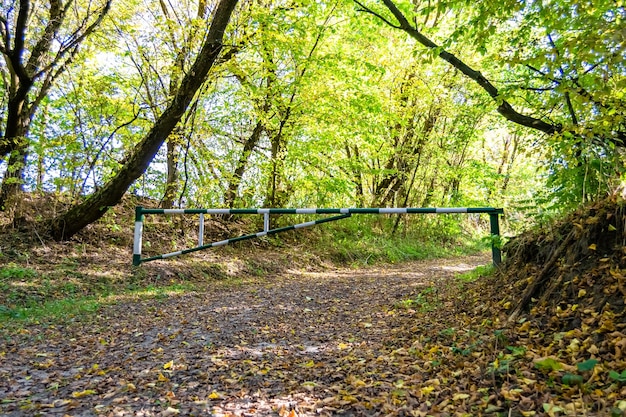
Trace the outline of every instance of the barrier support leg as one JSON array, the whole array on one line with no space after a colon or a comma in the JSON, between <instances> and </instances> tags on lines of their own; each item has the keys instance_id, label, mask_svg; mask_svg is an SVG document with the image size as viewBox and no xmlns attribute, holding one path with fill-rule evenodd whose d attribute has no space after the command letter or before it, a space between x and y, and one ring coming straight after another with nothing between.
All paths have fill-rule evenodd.
<instances>
[{"instance_id":1,"label":"barrier support leg","mask_svg":"<svg viewBox=\"0 0 626 417\"><path fill-rule=\"evenodd\" d=\"M499 242L497 242L495 236L500 237L499 220L499 213L490 213L490 228L492 240L492 259L494 266L500 265L502 261L501 252L500 248L498 246Z\"/></svg>"},{"instance_id":2,"label":"barrier support leg","mask_svg":"<svg viewBox=\"0 0 626 417\"><path fill-rule=\"evenodd\" d=\"M199 218L199 223L198 242L198 246L202 246L204 243L204 232L205 228L204 219L204 213L200 213Z\"/></svg>"},{"instance_id":3,"label":"barrier support leg","mask_svg":"<svg viewBox=\"0 0 626 417\"><path fill-rule=\"evenodd\" d=\"M264 213L264 232L266 232L270 230L270 214L268 213Z\"/></svg>"},{"instance_id":4,"label":"barrier support leg","mask_svg":"<svg viewBox=\"0 0 626 417\"><path fill-rule=\"evenodd\" d=\"M137 206L135 210L135 228L134 232L133 253L133 265L138 267L141 263L142 238L143 226L143 218L144 220L143 211L143 207Z\"/></svg>"}]
</instances>

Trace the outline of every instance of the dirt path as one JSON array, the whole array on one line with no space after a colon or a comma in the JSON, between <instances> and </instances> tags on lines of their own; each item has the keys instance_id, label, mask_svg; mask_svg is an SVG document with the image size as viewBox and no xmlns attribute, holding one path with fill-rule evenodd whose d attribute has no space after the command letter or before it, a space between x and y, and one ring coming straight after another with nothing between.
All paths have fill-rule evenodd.
<instances>
[{"instance_id":1,"label":"dirt path","mask_svg":"<svg viewBox=\"0 0 626 417\"><path fill-rule=\"evenodd\" d=\"M294 272L239 288L171 296L143 301L122 301L102 309L92 323L32 329L10 341L0 341L0 414L11 416L28 415L112 416L199 415L278 415L283 416L400 414L411 406L413 395L408 388L420 378L415 353L423 339L459 323L441 293L458 287L453 275L490 262L485 255L446 260L416 262L390 267L308 273Z\"/></svg>"}]
</instances>

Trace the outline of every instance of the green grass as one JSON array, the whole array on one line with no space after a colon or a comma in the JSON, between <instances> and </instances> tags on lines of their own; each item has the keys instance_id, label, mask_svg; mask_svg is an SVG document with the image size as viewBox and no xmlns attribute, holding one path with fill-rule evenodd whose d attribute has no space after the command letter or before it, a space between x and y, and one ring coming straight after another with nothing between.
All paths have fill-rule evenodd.
<instances>
[{"instance_id":1,"label":"green grass","mask_svg":"<svg viewBox=\"0 0 626 417\"><path fill-rule=\"evenodd\" d=\"M477 267L472 270L462 274L458 275L458 279L465 282L471 282L475 281L480 278L492 275L496 271L496 267L492 264L482 265Z\"/></svg>"},{"instance_id":2,"label":"green grass","mask_svg":"<svg viewBox=\"0 0 626 417\"><path fill-rule=\"evenodd\" d=\"M15 325L44 322L57 323L78 318L85 318L96 312L102 307L116 302L120 299L128 298L133 299L167 299L170 295L185 293L196 289L195 285L179 283L165 286L155 286L151 285L141 288L137 287L121 292L110 292L95 296L71 297L47 301L40 304L33 303L25 306L11 308L4 306L0 306L0 320L6 323Z\"/></svg>"},{"instance_id":3,"label":"green grass","mask_svg":"<svg viewBox=\"0 0 626 417\"><path fill-rule=\"evenodd\" d=\"M460 256L484 251L490 248L490 241L481 236L472 236L465 232L458 221L441 216L437 219L425 218L415 220L404 227L399 227L396 233L392 233L395 221L393 217L388 218L371 216L353 216L352 218L321 226L313 232L312 245L315 250L325 253L337 262L357 266L379 263L396 263L406 261Z\"/></svg>"},{"instance_id":4,"label":"green grass","mask_svg":"<svg viewBox=\"0 0 626 417\"><path fill-rule=\"evenodd\" d=\"M41 320L49 320L56 321L61 318L68 319L97 311L100 306L100 302L96 299L92 297L86 297L82 298L68 298L57 300L51 300L39 305L34 304L28 307L21 307L9 308L5 306L0 306L0 319L9 321L37 323Z\"/></svg>"}]
</instances>

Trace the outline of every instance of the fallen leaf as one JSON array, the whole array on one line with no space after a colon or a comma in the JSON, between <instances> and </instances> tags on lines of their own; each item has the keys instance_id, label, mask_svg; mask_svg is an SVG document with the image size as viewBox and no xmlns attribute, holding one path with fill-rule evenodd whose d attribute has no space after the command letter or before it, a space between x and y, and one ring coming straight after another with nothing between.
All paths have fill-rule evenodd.
<instances>
[{"instance_id":1,"label":"fallen leaf","mask_svg":"<svg viewBox=\"0 0 626 417\"><path fill-rule=\"evenodd\" d=\"M96 391L94 390L88 389L83 391L77 392L72 392L71 396L74 398L81 398L92 395L96 394Z\"/></svg>"},{"instance_id":2,"label":"fallen leaf","mask_svg":"<svg viewBox=\"0 0 626 417\"><path fill-rule=\"evenodd\" d=\"M170 416L176 415L180 414L180 410L176 409L172 407L168 407L167 409L163 411L160 415L165 417Z\"/></svg>"}]
</instances>

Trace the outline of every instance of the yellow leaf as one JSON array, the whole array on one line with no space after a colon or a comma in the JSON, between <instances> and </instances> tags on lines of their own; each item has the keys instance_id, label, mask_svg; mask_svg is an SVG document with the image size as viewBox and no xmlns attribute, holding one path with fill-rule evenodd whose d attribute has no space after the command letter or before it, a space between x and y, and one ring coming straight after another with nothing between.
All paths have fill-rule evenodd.
<instances>
[{"instance_id":1,"label":"yellow leaf","mask_svg":"<svg viewBox=\"0 0 626 417\"><path fill-rule=\"evenodd\" d=\"M167 369L165 370L172 368L173 364L173 360L172 360L168 362L163 365L163 369Z\"/></svg>"},{"instance_id":2,"label":"yellow leaf","mask_svg":"<svg viewBox=\"0 0 626 417\"><path fill-rule=\"evenodd\" d=\"M306 368L311 368L315 366L315 364L313 360L310 360L305 363L301 365Z\"/></svg>"},{"instance_id":3,"label":"yellow leaf","mask_svg":"<svg viewBox=\"0 0 626 417\"><path fill-rule=\"evenodd\" d=\"M595 251L597 247L596 244L592 244L590 245L589 245L588 249L593 250Z\"/></svg>"},{"instance_id":4,"label":"yellow leaf","mask_svg":"<svg viewBox=\"0 0 626 417\"><path fill-rule=\"evenodd\" d=\"M158 377L158 381L161 382L166 382L170 380L166 377L160 372L159 371Z\"/></svg>"},{"instance_id":5,"label":"yellow leaf","mask_svg":"<svg viewBox=\"0 0 626 417\"><path fill-rule=\"evenodd\" d=\"M89 390L86 390L78 392L74 392L70 395L74 398L82 398L91 395L96 394L96 391L87 389Z\"/></svg>"},{"instance_id":6,"label":"yellow leaf","mask_svg":"<svg viewBox=\"0 0 626 417\"><path fill-rule=\"evenodd\" d=\"M615 231L617 230L616 227L611 224L608 225L608 230L611 231Z\"/></svg>"},{"instance_id":7,"label":"yellow leaf","mask_svg":"<svg viewBox=\"0 0 626 417\"><path fill-rule=\"evenodd\" d=\"M341 350L345 349L349 347L349 345L344 343L339 343L338 345L338 349Z\"/></svg>"},{"instance_id":8,"label":"yellow leaf","mask_svg":"<svg viewBox=\"0 0 626 417\"><path fill-rule=\"evenodd\" d=\"M507 310L511 308L511 302L509 301L503 304L503 308Z\"/></svg>"},{"instance_id":9,"label":"yellow leaf","mask_svg":"<svg viewBox=\"0 0 626 417\"><path fill-rule=\"evenodd\" d=\"M424 395L428 395L434 391L435 389L436 388L432 386L429 386L421 388L420 392Z\"/></svg>"},{"instance_id":10,"label":"yellow leaf","mask_svg":"<svg viewBox=\"0 0 626 417\"><path fill-rule=\"evenodd\" d=\"M521 392L522 392L522 389L514 389L508 390L504 388L501 389L501 394L502 394L504 398L510 401L519 401Z\"/></svg>"},{"instance_id":11,"label":"yellow leaf","mask_svg":"<svg viewBox=\"0 0 626 417\"><path fill-rule=\"evenodd\" d=\"M172 407L169 407L159 415L167 417L168 416L178 415L180 412L181 411Z\"/></svg>"},{"instance_id":12,"label":"yellow leaf","mask_svg":"<svg viewBox=\"0 0 626 417\"><path fill-rule=\"evenodd\" d=\"M363 381L357 378L355 378L351 383L351 385L358 388L366 386L367 384Z\"/></svg>"},{"instance_id":13,"label":"yellow leaf","mask_svg":"<svg viewBox=\"0 0 626 417\"><path fill-rule=\"evenodd\" d=\"M465 393L458 393L453 396L453 400L456 401L460 400L464 400L470 397L470 395Z\"/></svg>"},{"instance_id":14,"label":"yellow leaf","mask_svg":"<svg viewBox=\"0 0 626 417\"><path fill-rule=\"evenodd\" d=\"M580 298L586 295L586 290L582 289L580 289L578 295L579 299Z\"/></svg>"},{"instance_id":15,"label":"yellow leaf","mask_svg":"<svg viewBox=\"0 0 626 417\"><path fill-rule=\"evenodd\" d=\"M209 394L208 398L213 400L220 399L221 397L221 395L215 391L214 391Z\"/></svg>"},{"instance_id":16,"label":"yellow leaf","mask_svg":"<svg viewBox=\"0 0 626 417\"><path fill-rule=\"evenodd\" d=\"M536 412L532 410L528 411L520 411L523 416L526 417L531 417L536 415Z\"/></svg>"}]
</instances>

